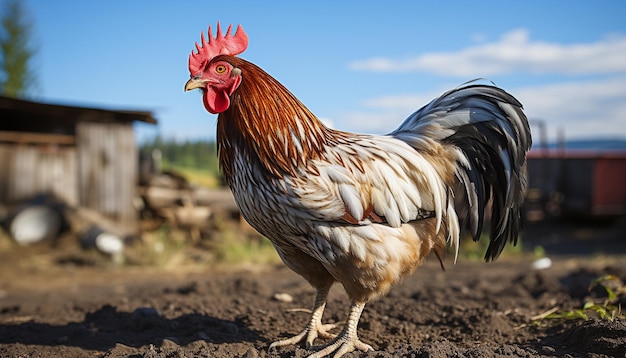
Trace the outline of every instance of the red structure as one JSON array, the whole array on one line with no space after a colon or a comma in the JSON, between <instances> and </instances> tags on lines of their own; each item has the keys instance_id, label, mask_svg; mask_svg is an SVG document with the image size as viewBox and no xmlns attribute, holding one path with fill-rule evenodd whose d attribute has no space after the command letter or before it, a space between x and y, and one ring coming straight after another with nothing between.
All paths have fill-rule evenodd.
<instances>
[{"instance_id":1,"label":"red structure","mask_svg":"<svg viewBox=\"0 0 626 358\"><path fill-rule=\"evenodd\" d=\"M612 217L626 215L626 151L602 152L580 151L556 151L534 150L528 154L528 171L529 185L528 206L531 213L529 219L533 219L532 213L542 212L552 216L575 216ZM543 215L539 214L538 219Z\"/></svg>"}]
</instances>

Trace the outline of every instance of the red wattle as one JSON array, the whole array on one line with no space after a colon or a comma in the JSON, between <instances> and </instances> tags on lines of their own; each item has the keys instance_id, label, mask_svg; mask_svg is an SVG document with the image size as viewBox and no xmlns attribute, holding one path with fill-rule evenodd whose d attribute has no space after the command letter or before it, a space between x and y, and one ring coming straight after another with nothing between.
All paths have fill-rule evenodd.
<instances>
[{"instance_id":1,"label":"red wattle","mask_svg":"<svg viewBox=\"0 0 626 358\"><path fill-rule=\"evenodd\" d=\"M204 93L203 100L206 110L213 114L217 114L223 112L227 110L230 104L230 100L228 94L224 91L217 91L210 88Z\"/></svg>"}]
</instances>

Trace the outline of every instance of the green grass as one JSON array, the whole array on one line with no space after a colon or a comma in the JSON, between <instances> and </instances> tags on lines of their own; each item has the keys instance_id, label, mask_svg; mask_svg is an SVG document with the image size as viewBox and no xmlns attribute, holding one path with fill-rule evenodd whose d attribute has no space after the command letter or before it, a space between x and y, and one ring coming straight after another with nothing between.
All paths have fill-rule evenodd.
<instances>
[{"instance_id":1,"label":"green grass","mask_svg":"<svg viewBox=\"0 0 626 358\"><path fill-rule=\"evenodd\" d=\"M142 233L141 242L137 242L129 246L125 251L126 259L125 264L133 266L144 266L167 267L180 260L185 256L185 252L191 242L189 233L173 228L167 224L163 224L157 230Z\"/></svg>"},{"instance_id":2,"label":"green grass","mask_svg":"<svg viewBox=\"0 0 626 358\"><path fill-rule=\"evenodd\" d=\"M277 264L281 262L279 257L271 243L266 239L255 233L240 229L236 222L217 224L215 230L209 237L201 237L197 234L165 224L153 231L143 233L141 242L137 242L126 250L126 265L156 267L168 269L212 269L216 268L235 269L252 266L264 266Z\"/></svg>"},{"instance_id":3,"label":"green grass","mask_svg":"<svg viewBox=\"0 0 626 358\"><path fill-rule=\"evenodd\" d=\"M187 179L190 183L209 188L215 188L220 186L220 179L218 174L216 174L213 170L180 166L174 165L169 165L164 168L178 173Z\"/></svg>"},{"instance_id":4,"label":"green grass","mask_svg":"<svg viewBox=\"0 0 626 358\"><path fill-rule=\"evenodd\" d=\"M558 324L565 321L580 320L587 320L591 318L595 318L612 321L616 319L626 319L626 314L619 303L623 296L626 296L626 287L618 277L611 275L604 275L593 280L589 286L588 291L592 291L595 287L600 287L606 292L606 297L598 299L588 299L581 308L564 311L554 308L543 314L533 317L533 321L537 324Z\"/></svg>"},{"instance_id":5,"label":"green grass","mask_svg":"<svg viewBox=\"0 0 626 358\"><path fill-rule=\"evenodd\" d=\"M270 241L265 238L260 236L254 237L239 235L234 232L222 232L211 244L213 252L215 256L215 261L217 264L229 266L241 264L252 265L273 265L281 262L280 258Z\"/></svg>"}]
</instances>

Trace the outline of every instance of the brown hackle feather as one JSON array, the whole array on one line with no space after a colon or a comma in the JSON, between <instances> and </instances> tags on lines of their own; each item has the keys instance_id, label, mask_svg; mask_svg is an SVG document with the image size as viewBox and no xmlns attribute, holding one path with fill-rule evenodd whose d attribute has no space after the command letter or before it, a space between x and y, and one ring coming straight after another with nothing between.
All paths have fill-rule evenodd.
<instances>
[{"instance_id":1,"label":"brown hackle feather","mask_svg":"<svg viewBox=\"0 0 626 358\"><path fill-rule=\"evenodd\" d=\"M280 83L257 66L240 58L225 56L215 58L216 61L225 60L244 72L244 80L232 97L230 108L219 115L217 132L220 166L227 181L232 177L233 159L232 150L237 147L246 149L251 161L259 161L268 176L280 178L284 175L295 175L302 168L316 170L310 166L313 159L319 159L323 148L328 144L332 136L341 135L342 132L333 131L323 125L311 111ZM263 77L263 81L255 80ZM294 130L296 135L291 134Z\"/></svg>"}]
</instances>

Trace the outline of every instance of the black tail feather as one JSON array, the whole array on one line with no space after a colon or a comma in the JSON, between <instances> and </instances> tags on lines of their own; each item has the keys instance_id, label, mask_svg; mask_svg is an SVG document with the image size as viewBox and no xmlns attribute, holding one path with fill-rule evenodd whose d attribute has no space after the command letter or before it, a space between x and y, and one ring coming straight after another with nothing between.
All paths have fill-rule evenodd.
<instances>
[{"instance_id":1,"label":"black tail feather","mask_svg":"<svg viewBox=\"0 0 626 358\"><path fill-rule=\"evenodd\" d=\"M448 92L436 99L413 114L393 133L404 133L410 131L458 148L457 161L457 171L458 187L455 191L456 208L459 219L474 240L478 240L482 232L487 209L490 221L490 243L485 256L486 261L497 259L508 241L516 243L522 224L521 208L524 200L526 189L526 153L531 145L530 128L522 106L514 97L498 87L487 85L470 84Z\"/></svg>"}]
</instances>

